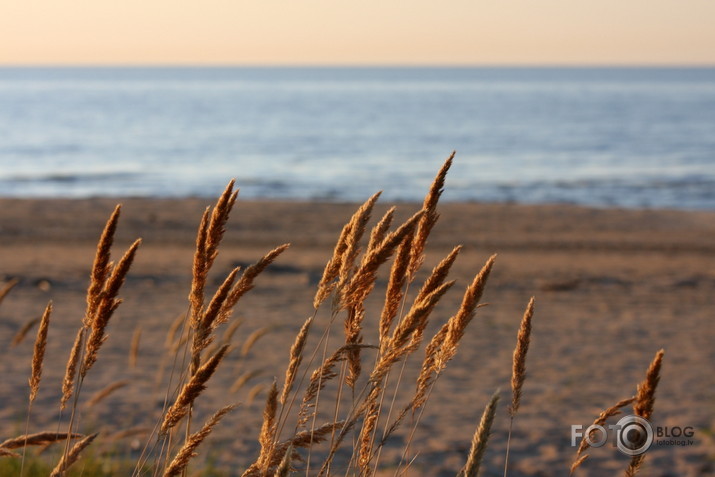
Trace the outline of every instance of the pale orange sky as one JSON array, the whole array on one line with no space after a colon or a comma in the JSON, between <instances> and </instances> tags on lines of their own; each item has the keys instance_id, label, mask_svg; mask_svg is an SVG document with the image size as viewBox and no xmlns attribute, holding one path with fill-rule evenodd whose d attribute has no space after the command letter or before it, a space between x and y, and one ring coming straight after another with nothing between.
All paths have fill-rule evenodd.
<instances>
[{"instance_id":1,"label":"pale orange sky","mask_svg":"<svg viewBox=\"0 0 715 477\"><path fill-rule=\"evenodd\" d=\"M715 0L353 0L0 0L0 64L306 64L311 65L334 64L575 64L715 64Z\"/></svg>"}]
</instances>

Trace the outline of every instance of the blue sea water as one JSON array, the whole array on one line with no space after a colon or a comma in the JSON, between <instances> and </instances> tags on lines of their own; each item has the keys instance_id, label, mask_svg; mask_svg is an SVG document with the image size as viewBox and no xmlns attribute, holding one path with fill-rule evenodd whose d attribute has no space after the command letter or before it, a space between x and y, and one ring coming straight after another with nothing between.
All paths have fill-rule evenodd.
<instances>
[{"instance_id":1,"label":"blue sea water","mask_svg":"<svg viewBox=\"0 0 715 477\"><path fill-rule=\"evenodd\" d=\"M236 178L243 197L360 200L381 189L391 200L420 200L445 157L453 150L458 151L443 199L543 203L561 202L603 206L715 209L715 68L157 68L4 68L0 68L0 196L24 197L153 196L215 196L232 176Z\"/></svg>"}]
</instances>

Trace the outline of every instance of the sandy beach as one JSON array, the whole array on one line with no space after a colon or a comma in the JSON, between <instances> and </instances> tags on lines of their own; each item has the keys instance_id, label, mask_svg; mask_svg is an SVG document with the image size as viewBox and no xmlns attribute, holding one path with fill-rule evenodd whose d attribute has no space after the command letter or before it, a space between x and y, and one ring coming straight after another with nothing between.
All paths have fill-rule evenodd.
<instances>
[{"instance_id":1,"label":"sandy beach","mask_svg":"<svg viewBox=\"0 0 715 477\"><path fill-rule=\"evenodd\" d=\"M693 446L655 446L647 455L643 476L715 476L715 325L715 212L595 209L563 205L534 206L446 203L427 247L427 271L459 243L464 247L452 274L458 281L432 315L429 336L458 308L463 289L493 252L499 254L483 300L490 305L480 309L458 353L436 387L410 449L419 452L410 475L454 475L464 462L475 427L492 392L501 387L502 398L485 458L484 476L502 475L509 417L505 409L510 397L511 358L519 322L530 296L537 298L522 406L514 424L510 462L511 476L565 476L576 452L570 444L571 424L589 425L601 410L634 393L656 351L666 349L653 420L656 425L694 428ZM209 199L111 199L47 200L0 199L0 282L15 278L20 281L0 305L1 380L0 385L0 436L8 438L24 426L33 332L18 347L10 348L10 341L26 321L40 315L49 299L55 303L42 386L32 414L32 429L54 429L66 357L84 313L88 277L99 232L117 202L124 204L112 257L118 257L137 236L144 240L121 294L124 301L110 324L108 340L86 382L83 398L115 380L129 380L128 386L82 414L84 426L109 434L133 426L152 426L166 390L156 384L161 369L167 330L176 316L186 311L196 228ZM211 276L212 291L235 265L249 264L274 247L287 242L292 246L257 281L256 287L241 301L235 314L244 321L235 338L237 348L223 364L196 406L200 420L226 403L241 402L241 407L223 421L200 455L211 455L221 465L230 461L234 473L255 459L263 394L250 403L248 395L253 386L282 380L291 342L304 319L311 314L315 286L341 229L354 210L355 204L245 201L238 200ZM629 459L609 445L593 451L578 475L612 475L625 469ZM385 288L379 285L368 309L364 342L371 343ZM394 471L405 436L397 437L381 456L382 468ZM128 351L137 325L142 329L138 368L128 367ZM268 325L272 330L241 357L240 345L251 332ZM240 375L254 370L261 372L236 394L227 390ZM419 208L418 204L398 204L397 218L405 219ZM411 387L418 363L409 362L405 378ZM380 204L377 216L392 204ZM387 269L378 278L384 286Z\"/></svg>"}]
</instances>

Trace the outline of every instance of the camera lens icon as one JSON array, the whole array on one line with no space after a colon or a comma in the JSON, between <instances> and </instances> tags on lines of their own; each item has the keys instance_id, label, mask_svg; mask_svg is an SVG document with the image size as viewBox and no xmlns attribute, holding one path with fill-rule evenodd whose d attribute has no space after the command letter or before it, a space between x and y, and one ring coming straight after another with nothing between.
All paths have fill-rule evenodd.
<instances>
[{"instance_id":1,"label":"camera lens icon","mask_svg":"<svg viewBox=\"0 0 715 477\"><path fill-rule=\"evenodd\" d=\"M636 456L644 453L649 449L653 442L654 433L651 425L647 420L638 416L630 415L624 417L617 422L617 430L616 441L618 449L623 453L630 456Z\"/></svg>"}]
</instances>

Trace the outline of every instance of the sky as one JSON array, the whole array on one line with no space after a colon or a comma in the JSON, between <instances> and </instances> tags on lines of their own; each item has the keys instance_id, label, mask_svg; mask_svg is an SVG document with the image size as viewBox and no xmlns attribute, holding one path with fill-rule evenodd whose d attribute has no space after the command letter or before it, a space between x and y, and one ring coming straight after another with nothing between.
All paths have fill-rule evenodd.
<instances>
[{"instance_id":1,"label":"sky","mask_svg":"<svg viewBox=\"0 0 715 477\"><path fill-rule=\"evenodd\" d=\"M692 65L715 65L715 0L269 0L0 0L0 64L11 65L225 65Z\"/></svg>"}]
</instances>

